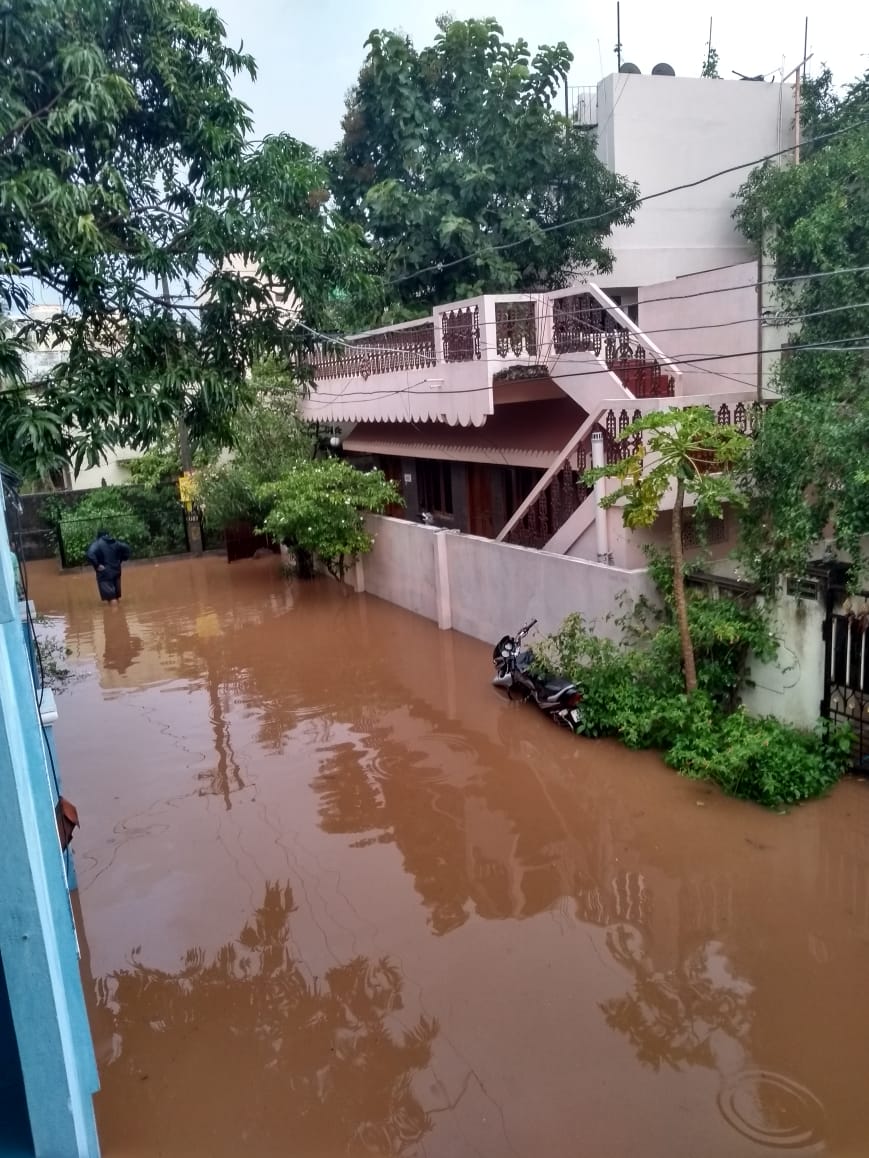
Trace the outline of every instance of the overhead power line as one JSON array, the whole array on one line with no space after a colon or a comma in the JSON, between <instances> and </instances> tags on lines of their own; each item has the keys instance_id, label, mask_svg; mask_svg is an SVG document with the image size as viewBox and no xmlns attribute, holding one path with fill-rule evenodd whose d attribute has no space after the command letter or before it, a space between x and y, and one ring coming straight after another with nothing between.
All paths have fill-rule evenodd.
<instances>
[{"instance_id":1,"label":"overhead power line","mask_svg":"<svg viewBox=\"0 0 869 1158\"><path fill-rule=\"evenodd\" d=\"M679 360L679 366L694 366L702 370L705 363L762 355L805 352L826 353L844 353L849 354L869 350L869 345L844 346L825 343L816 343L801 345L789 345ZM418 387L430 384L433 379L426 377L404 387L380 391L345 391L332 394L318 390L308 401L327 406L346 401L377 400L413 392ZM461 389L437 390L437 396L457 394L472 394L490 391L492 384L481 387L472 387ZM561 379L597 375L605 371L601 368L557 374L553 379L556 383ZM869 334L841 340L844 342L869 343Z\"/></svg>"},{"instance_id":2,"label":"overhead power line","mask_svg":"<svg viewBox=\"0 0 869 1158\"><path fill-rule=\"evenodd\" d=\"M691 181L681 183L639 198L635 205L642 205L648 202L702 185L723 176L749 169L794 152L798 149L844 134L869 123L869 121L859 121L803 141L798 145L793 145L746 162L727 167ZM479 249L448 262L436 262L406 274L384 280L391 284L399 284L430 272L441 272L472 260L481 256L512 249L533 242L534 236ZM546 234L584 224L592 224L612 216L623 209L623 205L615 204L600 213L573 218L567 221L539 228L538 234Z\"/></svg>"}]
</instances>

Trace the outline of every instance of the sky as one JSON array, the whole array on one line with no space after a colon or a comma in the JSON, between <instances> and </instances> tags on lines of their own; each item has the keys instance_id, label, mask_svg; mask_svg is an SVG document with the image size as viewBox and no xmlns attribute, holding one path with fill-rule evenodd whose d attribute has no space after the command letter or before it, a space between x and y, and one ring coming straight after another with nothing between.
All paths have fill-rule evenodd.
<instances>
[{"instance_id":1,"label":"sky","mask_svg":"<svg viewBox=\"0 0 869 1158\"><path fill-rule=\"evenodd\" d=\"M565 39L575 58L569 80L572 86L591 85L615 69L616 0L443 0L199 0L216 7L225 22L230 43L243 45L256 58L259 76L256 85L240 79L236 92L253 110L257 135L286 132L324 150L338 141L345 94L354 82L365 54L364 43L372 27L399 29L421 47L436 35L435 18L445 10L458 18L495 16L509 39L524 37L532 48ZM853 0L803 0L802 5L784 0L732 0L702 3L695 0L621 0L623 60L635 62L645 74L658 62L669 62L679 76L699 76L712 19L712 43L718 52L721 77L732 77L731 69L747 75L788 72L802 59L805 18L808 22L809 72L828 63L837 82L845 83L869 69L869 5Z\"/></svg>"}]
</instances>

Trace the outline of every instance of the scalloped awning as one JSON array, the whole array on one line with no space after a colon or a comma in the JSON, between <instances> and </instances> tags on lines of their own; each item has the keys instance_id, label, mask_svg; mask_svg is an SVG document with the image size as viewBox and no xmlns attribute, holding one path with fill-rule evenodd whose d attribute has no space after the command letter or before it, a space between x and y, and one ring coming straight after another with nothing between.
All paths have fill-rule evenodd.
<instances>
[{"instance_id":1,"label":"scalloped awning","mask_svg":"<svg viewBox=\"0 0 869 1158\"><path fill-rule=\"evenodd\" d=\"M498 406L482 427L464 427L432 422L412 423L359 423L344 441L344 450L353 453L468 462L547 469L585 419L585 412L567 398Z\"/></svg>"}]
</instances>

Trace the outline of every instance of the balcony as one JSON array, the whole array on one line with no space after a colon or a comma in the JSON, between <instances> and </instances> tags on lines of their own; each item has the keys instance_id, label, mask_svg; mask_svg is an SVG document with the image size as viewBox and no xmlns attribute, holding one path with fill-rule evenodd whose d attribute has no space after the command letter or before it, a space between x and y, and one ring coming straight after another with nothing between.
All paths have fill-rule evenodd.
<instances>
[{"instance_id":1,"label":"balcony","mask_svg":"<svg viewBox=\"0 0 869 1158\"><path fill-rule=\"evenodd\" d=\"M670 397L678 392L679 370L596 285L589 283L578 288L546 294L488 295L435 308L430 318L365 332L342 342L322 346L312 355L313 389L302 410L309 419L333 423L375 421L439 421L451 425L482 426L493 413L496 401L515 400L519 393L515 383L549 379L588 411L604 399Z\"/></svg>"},{"instance_id":2,"label":"balcony","mask_svg":"<svg viewBox=\"0 0 869 1158\"><path fill-rule=\"evenodd\" d=\"M581 128L592 129L597 127L598 119L598 109L597 86L570 86L569 91L569 103L571 118L575 125Z\"/></svg>"}]
</instances>

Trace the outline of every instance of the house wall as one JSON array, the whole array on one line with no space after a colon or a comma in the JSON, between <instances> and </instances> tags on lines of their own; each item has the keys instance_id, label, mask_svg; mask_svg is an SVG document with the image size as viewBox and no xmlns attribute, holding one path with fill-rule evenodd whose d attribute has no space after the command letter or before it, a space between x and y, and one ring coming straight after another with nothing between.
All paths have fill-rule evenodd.
<instances>
[{"instance_id":1,"label":"house wall","mask_svg":"<svg viewBox=\"0 0 869 1158\"><path fill-rule=\"evenodd\" d=\"M639 289L639 325L669 356L682 363L682 393L703 394L732 390L739 386L756 387L761 339L757 260L752 260L679 278ZM764 361L765 370L769 372L771 359L768 355Z\"/></svg>"},{"instance_id":2,"label":"house wall","mask_svg":"<svg viewBox=\"0 0 869 1158\"><path fill-rule=\"evenodd\" d=\"M131 481L129 470L124 464L128 459L139 457L141 452L120 448L112 448L107 451L106 462L91 468L86 467L70 479L72 491L90 490L102 486L103 479L107 485L125 485Z\"/></svg>"},{"instance_id":3,"label":"house wall","mask_svg":"<svg viewBox=\"0 0 869 1158\"><path fill-rule=\"evenodd\" d=\"M588 620L596 620L601 635L616 635L618 630L604 619L619 609L619 599L623 594L630 603L642 596L654 599L654 590L646 572L599 565L595 562L542 552L384 517L370 517L369 528L376 538L373 550L356 571L365 591L478 639L494 641L534 617L541 632L554 631L568 614L579 611Z\"/></svg>"},{"instance_id":4,"label":"house wall","mask_svg":"<svg viewBox=\"0 0 869 1158\"><path fill-rule=\"evenodd\" d=\"M5 1038L0 1056L17 1058L19 1110L22 1083L29 1117L33 1151L36 1155L98 1158L99 1150L92 1101L98 1080L78 966L76 937L68 891L68 881L57 832L45 726L49 719L45 697L40 719L30 660L25 646L5 521L0 500L0 814L4 819L3 839L0 843L0 956L9 1014L0 1026ZM5 1133L11 1119L0 1112L0 1152L9 1153Z\"/></svg>"},{"instance_id":5,"label":"house wall","mask_svg":"<svg viewBox=\"0 0 869 1158\"><path fill-rule=\"evenodd\" d=\"M646 549L650 547L669 554L671 537L672 511L662 511L651 527L632 530L625 528L620 508L616 507L606 511L607 529L610 553L613 567L629 570L643 569L647 564ZM726 530L727 536L723 542L708 544L704 551L705 556L712 561L723 560L733 551L737 543L737 524L732 515L726 515ZM569 556L597 561L596 525L592 523L570 548ZM702 553L700 548L685 547L685 556L688 561Z\"/></svg>"},{"instance_id":6,"label":"house wall","mask_svg":"<svg viewBox=\"0 0 869 1158\"><path fill-rule=\"evenodd\" d=\"M125 460L140 457L141 452L121 447L107 448L105 462L93 468L83 468L76 476L69 472L69 487L73 490L85 490L101 486L103 478L107 485L119 485L129 482L129 471L121 464ZM29 381L45 378L68 359L69 347L62 345L57 347L38 346L26 352L24 358L25 375ZM62 310L60 306L49 305L45 306L34 306L30 311L30 316L37 320L46 321Z\"/></svg>"},{"instance_id":7,"label":"house wall","mask_svg":"<svg viewBox=\"0 0 869 1158\"><path fill-rule=\"evenodd\" d=\"M647 196L765 156L794 145L794 86L713 79L612 74L598 84L598 155L609 168L638 183L641 194ZM747 261L755 256L736 229L732 217L735 193L751 171L749 167L645 203L637 210L633 225L614 229L610 242L616 258L612 273L598 279L603 288L634 287L664 281L677 276Z\"/></svg>"},{"instance_id":8,"label":"house wall","mask_svg":"<svg viewBox=\"0 0 869 1158\"><path fill-rule=\"evenodd\" d=\"M824 644L822 631L825 615L823 598L802 600L781 592L772 613L771 631L780 639L778 654L772 662L749 661L749 677L755 686L744 689L742 700L749 711L757 715L771 715L800 727L812 728L819 717L824 685Z\"/></svg>"}]
</instances>

